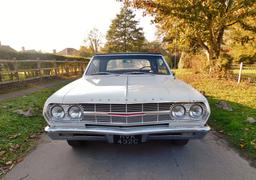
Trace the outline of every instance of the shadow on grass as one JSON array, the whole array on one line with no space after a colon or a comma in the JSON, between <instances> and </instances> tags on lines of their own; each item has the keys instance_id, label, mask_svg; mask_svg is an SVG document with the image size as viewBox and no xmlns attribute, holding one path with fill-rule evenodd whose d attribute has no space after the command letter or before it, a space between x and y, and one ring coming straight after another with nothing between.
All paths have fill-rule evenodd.
<instances>
[{"instance_id":1,"label":"shadow on grass","mask_svg":"<svg viewBox=\"0 0 256 180\"><path fill-rule=\"evenodd\" d=\"M256 117L256 109L234 102L223 100L226 102L232 107L233 111L228 111L217 107L216 104L221 100L214 97L207 97L211 108L211 114L210 118L208 122L212 127L214 129L225 136L228 141L231 145L236 147L239 151L241 155L247 159L251 159L254 166L256 167L256 128L255 123L251 124L245 120L249 117Z\"/></svg>"}]
</instances>

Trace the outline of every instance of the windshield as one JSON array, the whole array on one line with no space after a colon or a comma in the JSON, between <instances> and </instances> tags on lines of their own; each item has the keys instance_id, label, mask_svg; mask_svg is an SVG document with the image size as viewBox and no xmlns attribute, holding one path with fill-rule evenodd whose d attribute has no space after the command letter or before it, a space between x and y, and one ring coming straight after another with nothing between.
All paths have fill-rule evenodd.
<instances>
[{"instance_id":1,"label":"windshield","mask_svg":"<svg viewBox=\"0 0 256 180\"><path fill-rule=\"evenodd\" d=\"M100 55L98 56L94 56L86 73L88 75L98 75L119 74L144 74L148 73L155 74L168 75L170 74L166 64L161 56L143 55L137 55L109 56Z\"/></svg>"}]
</instances>

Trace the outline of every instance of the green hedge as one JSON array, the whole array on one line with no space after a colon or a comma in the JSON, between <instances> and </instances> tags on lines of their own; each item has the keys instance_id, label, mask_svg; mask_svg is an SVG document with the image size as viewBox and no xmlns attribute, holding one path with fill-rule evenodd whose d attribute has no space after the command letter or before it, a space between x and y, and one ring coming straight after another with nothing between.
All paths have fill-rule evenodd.
<instances>
[{"instance_id":1,"label":"green hedge","mask_svg":"<svg viewBox=\"0 0 256 180\"><path fill-rule=\"evenodd\" d=\"M240 55L239 59L239 63L243 62L244 63L251 64L256 63L256 53L253 55Z\"/></svg>"},{"instance_id":2,"label":"green hedge","mask_svg":"<svg viewBox=\"0 0 256 180\"><path fill-rule=\"evenodd\" d=\"M49 53L31 52L21 52L9 51L0 48L0 59L12 59L16 58L18 60L33 60L37 59L46 60L67 60L65 59L72 60L79 60L84 61L84 60L88 61L90 59L83 57L65 56L58 55Z\"/></svg>"}]
</instances>

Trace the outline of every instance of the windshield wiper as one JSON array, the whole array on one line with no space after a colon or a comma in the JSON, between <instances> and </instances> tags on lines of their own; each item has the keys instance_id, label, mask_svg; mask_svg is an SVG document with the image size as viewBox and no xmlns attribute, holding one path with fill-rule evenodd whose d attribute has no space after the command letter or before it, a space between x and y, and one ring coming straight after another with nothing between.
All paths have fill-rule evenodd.
<instances>
[{"instance_id":1,"label":"windshield wiper","mask_svg":"<svg viewBox=\"0 0 256 180\"><path fill-rule=\"evenodd\" d=\"M90 75L110 75L114 73L106 72L96 72L98 73L93 73Z\"/></svg>"},{"instance_id":2,"label":"windshield wiper","mask_svg":"<svg viewBox=\"0 0 256 180\"><path fill-rule=\"evenodd\" d=\"M141 70L142 70L146 68L150 68L151 70L151 66L149 65L145 65L147 66L144 66L138 69Z\"/></svg>"},{"instance_id":3,"label":"windshield wiper","mask_svg":"<svg viewBox=\"0 0 256 180\"><path fill-rule=\"evenodd\" d=\"M126 74L146 74L146 72L138 71L134 71L125 73Z\"/></svg>"}]
</instances>

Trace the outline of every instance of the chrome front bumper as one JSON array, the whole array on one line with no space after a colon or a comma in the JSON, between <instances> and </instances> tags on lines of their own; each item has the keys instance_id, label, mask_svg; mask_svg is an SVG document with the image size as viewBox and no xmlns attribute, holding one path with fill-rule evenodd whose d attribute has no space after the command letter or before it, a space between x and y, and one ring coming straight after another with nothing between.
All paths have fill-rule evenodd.
<instances>
[{"instance_id":1,"label":"chrome front bumper","mask_svg":"<svg viewBox=\"0 0 256 180\"><path fill-rule=\"evenodd\" d=\"M71 128L63 127L64 128L56 127L48 127L50 126L45 127L45 131L50 138L56 140L90 140L94 141L99 140L107 141L111 143L113 142L113 135L123 135L127 136L132 135L142 135L143 142L153 140L181 139L191 139L202 138L210 131L210 127L206 125L207 126L199 127L149 127L145 126L129 127L116 127L98 126L94 126L83 128L74 128L76 127Z\"/></svg>"}]
</instances>

